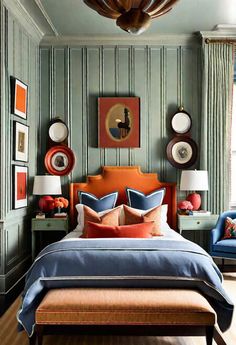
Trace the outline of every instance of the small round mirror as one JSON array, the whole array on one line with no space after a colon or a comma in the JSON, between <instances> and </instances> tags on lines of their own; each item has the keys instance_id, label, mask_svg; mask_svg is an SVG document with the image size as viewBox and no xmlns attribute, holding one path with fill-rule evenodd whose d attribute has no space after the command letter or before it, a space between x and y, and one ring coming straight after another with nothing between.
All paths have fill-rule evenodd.
<instances>
[{"instance_id":1,"label":"small round mirror","mask_svg":"<svg viewBox=\"0 0 236 345\"><path fill-rule=\"evenodd\" d=\"M175 113L171 121L171 126L173 131L179 134L183 134L187 133L191 129L192 123L190 115L186 112L182 111L178 111L180 112Z\"/></svg>"}]
</instances>

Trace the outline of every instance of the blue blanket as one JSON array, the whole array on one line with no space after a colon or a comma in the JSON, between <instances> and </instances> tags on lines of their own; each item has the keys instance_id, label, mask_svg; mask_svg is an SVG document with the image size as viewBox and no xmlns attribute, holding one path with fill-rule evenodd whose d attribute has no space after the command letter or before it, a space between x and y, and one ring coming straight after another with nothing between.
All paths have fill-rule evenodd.
<instances>
[{"instance_id":1,"label":"blue blanket","mask_svg":"<svg viewBox=\"0 0 236 345\"><path fill-rule=\"evenodd\" d=\"M48 289L67 287L144 287L197 289L205 296L217 313L219 326L223 332L230 327L233 311L233 305L222 286L222 275L209 255L197 245L189 241L145 239L98 239L63 241L54 243L46 247L38 256L27 273L21 308L18 313L19 328L26 330L29 335L33 334L35 320L34 318L36 309Z\"/></svg>"}]
</instances>

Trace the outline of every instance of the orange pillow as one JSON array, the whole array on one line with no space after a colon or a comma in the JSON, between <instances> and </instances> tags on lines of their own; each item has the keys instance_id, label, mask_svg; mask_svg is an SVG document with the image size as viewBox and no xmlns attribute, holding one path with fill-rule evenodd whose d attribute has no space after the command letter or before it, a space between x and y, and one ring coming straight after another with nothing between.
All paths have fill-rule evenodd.
<instances>
[{"instance_id":1,"label":"orange pillow","mask_svg":"<svg viewBox=\"0 0 236 345\"><path fill-rule=\"evenodd\" d=\"M138 224L129 225L117 226L113 226L89 222L87 223L86 236L88 238L115 238L119 237L134 238L148 238L152 237L151 233L153 226L153 222L149 222Z\"/></svg>"},{"instance_id":2,"label":"orange pillow","mask_svg":"<svg viewBox=\"0 0 236 345\"><path fill-rule=\"evenodd\" d=\"M95 211L93 210L89 207L85 205L83 206L84 210L84 227L82 237L86 237L88 222L92 222L101 224L105 225L118 226L119 224L119 217L121 208L119 207L115 208L101 216Z\"/></svg>"},{"instance_id":3,"label":"orange pillow","mask_svg":"<svg viewBox=\"0 0 236 345\"><path fill-rule=\"evenodd\" d=\"M126 225L133 224L151 222L153 222L153 226L152 233L153 236L164 236L161 232L161 205L154 208L142 214L137 213L139 212L134 211L134 209L126 205L123 205L124 213L124 221Z\"/></svg>"}]
</instances>

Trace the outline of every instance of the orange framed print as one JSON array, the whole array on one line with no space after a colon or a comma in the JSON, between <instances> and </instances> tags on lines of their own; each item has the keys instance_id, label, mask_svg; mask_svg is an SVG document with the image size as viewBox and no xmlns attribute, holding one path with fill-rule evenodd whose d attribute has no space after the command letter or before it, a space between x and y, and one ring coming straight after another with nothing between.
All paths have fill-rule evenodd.
<instances>
[{"instance_id":1,"label":"orange framed print","mask_svg":"<svg viewBox=\"0 0 236 345\"><path fill-rule=\"evenodd\" d=\"M98 141L98 147L117 148L140 147L140 97L98 97L98 122L99 126Z\"/></svg>"},{"instance_id":2,"label":"orange framed print","mask_svg":"<svg viewBox=\"0 0 236 345\"><path fill-rule=\"evenodd\" d=\"M16 165L13 165L13 208L16 209L24 207L28 206L27 205L27 189L28 171L28 167Z\"/></svg>"},{"instance_id":3,"label":"orange framed print","mask_svg":"<svg viewBox=\"0 0 236 345\"><path fill-rule=\"evenodd\" d=\"M24 119L27 119L27 111L28 91L28 86L24 83L18 79L14 77L11 77L11 112L16 115Z\"/></svg>"}]
</instances>

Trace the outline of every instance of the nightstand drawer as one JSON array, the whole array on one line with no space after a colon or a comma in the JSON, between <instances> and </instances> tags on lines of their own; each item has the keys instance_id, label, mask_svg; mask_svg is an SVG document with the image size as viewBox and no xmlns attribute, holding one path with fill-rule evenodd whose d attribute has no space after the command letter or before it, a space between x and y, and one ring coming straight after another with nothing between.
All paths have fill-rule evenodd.
<instances>
[{"instance_id":1,"label":"nightstand drawer","mask_svg":"<svg viewBox=\"0 0 236 345\"><path fill-rule=\"evenodd\" d=\"M213 229L217 221L218 217L217 215L212 215L210 216L202 216L198 217L194 216L179 216L178 219L178 226L180 230L208 230Z\"/></svg>"},{"instance_id":2,"label":"nightstand drawer","mask_svg":"<svg viewBox=\"0 0 236 345\"><path fill-rule=\"evenodd\" d=\"M67 219L55 219L52 218L48 219L33 219L32 222L32 231L47 231L51 230L60 231L67 231L68 227L68 223Z\"/></svg>"}]
</instances>

